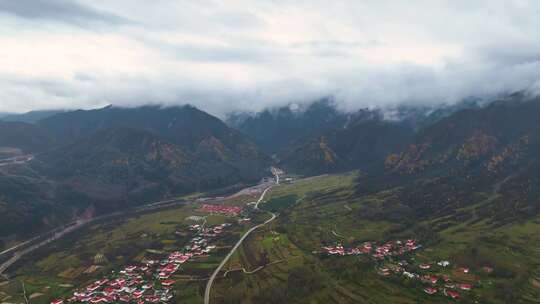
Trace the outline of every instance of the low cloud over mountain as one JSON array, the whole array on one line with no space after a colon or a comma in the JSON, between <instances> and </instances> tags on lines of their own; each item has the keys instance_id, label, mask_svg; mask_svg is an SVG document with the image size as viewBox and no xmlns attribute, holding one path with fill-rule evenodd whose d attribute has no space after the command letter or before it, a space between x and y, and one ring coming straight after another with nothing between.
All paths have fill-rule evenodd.
<instances>
[{"instance_id":1,"label":"low cloud over mountain","mask_svg":"<svg viewBox=\"0 0 540 304\"><path fill-rule=\"evenodd\" d=\"M0 65L0 111L22 111L50 108L91 108L111 103L125 106L151 103L170 104L190 103L214 114L221 115L234 110L259 110L266 107L313 100L326 96L334 96L342 109L355 110L362 107L404 103L426 104L454 102L468 96L485 96L524 90L536 94L540 89L540 43L535 34L540 25L540 4L535 1L416 1L421 3L378 1L256 1L161 1L155 4L144 1L66 1L60 0L14 1L0 0Z\"/></svg>"}]
</instances>

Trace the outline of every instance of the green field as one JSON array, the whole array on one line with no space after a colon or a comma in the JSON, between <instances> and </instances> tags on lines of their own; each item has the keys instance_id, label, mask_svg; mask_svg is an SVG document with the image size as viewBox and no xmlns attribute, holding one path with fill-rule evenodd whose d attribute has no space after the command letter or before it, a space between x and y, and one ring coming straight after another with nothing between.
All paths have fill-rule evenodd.
<instances>
[{"instance_id":1,"label":"green field","mask_svg":"<svg viewBox=\"0 0 540 304\"><path fill-rule=\"evenodd\" d=\"M199 204L189 204L182 207L122 218L117 218L88 226L66 236L62 239L42 248L20 260L14 267L13 280L0 283L0 302L19 303L24 302L22 285L23 281L28 296L33 295L32 303L48 303L53 298L68 296L77 286L85 286L100 277L129 264L139 262L146 258L177 250L183 247L190 237L188 226L197 223L188 218L194 215L203 217L207 225L212 226L227 222L234 224L215 240L218 248L210 257L196 259L185 264L177 279L179 297L180 303L201 303L200 289L205 285L204 279L215 269L229 249L231 244L239 238L241 233L247 229L244 225L238 225L236 217L198 212ZM253 197L243 196L221 203L241 205L252 201Z\"/></svg>"},{"instance_id":2,"label":"green field","mask_svg":"<svg viewBox=\"0 0 540 304\"><path fill-rule=\"evenodd\" d=\"M229 269L244 268L249 272L235 271L219 281L214 296L216 303L320 303L448 303L453 301L444 295L431 296L424 293L422 283L397 276L382 277L375 272L380 265L361 256L327 257L318 253L323 245L332 243L355 244L365 241L384 241L401 238L415 237L425 243L425 249L411 257L416 263L448 259L454 265L448 269L428 271L427 274L448 275L463 283L474 283L474 289L470 292L462 292L461 303L539 303L540 295L539 279L540 253L540 219L494 228L483 222L470 221L451 225L436 232L429 227L446 219L421 222L371 220L365 216L366 210L376 210L383 207L397 189L389 189L369 196L359 197L354 194L354 185L358 172L344 175L329 175L298 181L291 185L284 185L274 188L262 208L279 212L280 216L273 224L251 236L230 264ZM460 274L456 269L458 265L471 267L471 274ZM480 269L487 265L494 268L493 273L487 274ZM262 267L261 271L253 273L248 271Z\"/></svg>"},{"instance_id":3,"label":"green field","mask_svg":"<svg viewBox=\"0 0 540 304\"><path fill-rule=\"evenodd\" d=\"M456 222L449 218L435 218L415 222L408 219L394 221L377 219L377 213L388 209L388 203L399 189L389 189L366 196L357 196L354 185L362 178L357 171L348 174L319 176L273 187L260 208L280 214L276 220L252 234L232 257L218 277L212 290L212 303L449 303L454 301L440 294L431 296L423 293L424 283L397 275L382 276L377 273L378 268L395 266L398 260L393 259L377 262L365 256L327 256L321 253L322 247L338 243L347 246L354 246L367 241L381 242L410 238L418 239L425 248L402 258L412 264L449 260L452 264L448 269L436 268L419 273L440 276L447 275L460 282L474 284L473 291L462 292L460 303L540 303L540 218L493 228L485 221L469 221ZM74 288L62 284L81 285L91 281L101 274L158 253L173 250L182 246L188 238L187 225L194 223L186 217L200 214L196 205L188 205L183 207L94 225L71 235L25 259L17 270L17 277L9 283L0 286L0 299L12 296L2 302L22 302L22 280L28 293L37 295L31 303L46 303L50 298L68 294ZM234 224L230 231L218 240L218 250L212 255L186 264L174 278L177 303L201 303L207 278L236 241L249 227L266 219L268 215L264 212L253 214L251 224ZM210 225L237 220L228 216L212 215L205 218ZM240 205L253 201L254 197L239 197L224 203ZM466 275L458 271L458 267L469 267L472 271ZM482 270L486 265L494 269L490 274ZM83 273L94 266L99 266L91 273Z\"/></svg>"}]
</instances>

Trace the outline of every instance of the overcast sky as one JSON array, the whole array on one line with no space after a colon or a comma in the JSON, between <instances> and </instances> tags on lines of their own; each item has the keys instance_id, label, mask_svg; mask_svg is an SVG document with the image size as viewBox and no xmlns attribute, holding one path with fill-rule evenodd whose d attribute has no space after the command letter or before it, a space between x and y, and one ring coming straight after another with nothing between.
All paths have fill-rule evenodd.
<instances>
[{"instance_id":1,"label":"overcast sky","mask_svg":"<svg viewBox=\"0 0 540 304\"><path fill-rule=\"evenodd\" d=\"M519 90L540 91L540 1L530 0L449 1L427 0L394 1L250 0L79 0L0 0L0 112L52 108L90 108L108 104L133 105L152 103L175 104L190 103L219 116L231 110L258 110L265 107L295 102L304 102L332 95L344 109L403 103L450 103L468 96L494 95Z\"/></svg>"}]
</instances>

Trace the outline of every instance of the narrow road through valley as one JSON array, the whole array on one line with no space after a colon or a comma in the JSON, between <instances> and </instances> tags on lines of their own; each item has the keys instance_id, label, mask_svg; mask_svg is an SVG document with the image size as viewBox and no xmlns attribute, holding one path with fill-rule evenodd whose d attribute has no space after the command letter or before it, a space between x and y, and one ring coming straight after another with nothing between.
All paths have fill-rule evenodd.
<instances>
[{"instance_id":1,"label":"narrow road through valley","mask_svg":"<svg viewBox=\"0 0 540 304\"><path fill-rule=\"evenodd\" d=\"M32 155L22 155L20 156L13 157L2 159L0 159L0 167L5 166L12 165L23 164L33 160L34 156Z\"/></svg>"},{"instance_id":2,"label":"narrow road through valley","mask_svg":"<svg viewBox=\"0 0 540 304\"><path fill-rule=\"evenodd\" d=\"M174 198L172 199L164 200L151 203L123 211L115 212L96 217L89 219L79 219L73 222L57 228L8 248L0 252L0 258L3 258L3 262L0 263L0 276L4 275L5 272L22 257L54 241L59 239L72 232L92 223L110 218L111 218L144 212L149 212L184 204L189 203L189 201L184 201L179 198ZM270 187L267 187L261 196L255 207L258 208L258 204L264 197L264 196ZM208 198L207 201L212 201L217 198ZM8 257L8 254L13 254ZM241 192L246 189L239 191Z\"/></svg>"},{"instance_id":3,"label":"narrow road through valley","mask_svg":"<svg viewBox=\"0 0 540 304\"><path fill-rule=\"evenodd\" d=\"M40 242L30 246L20 251L14 253L12 257L0 265L0 276L12 265L16 262L23 256L43 246L63 237L65 235L83 226L89 222L89 220L79 220L64 229L59 229L55 232L49 237ZM12 251L18 248L28 244L40 238L41 237L37 237L32 239L2 252L4 254Z\"/></svg>"},{"instance_id":4,"label":"narrow road through valley","mask_svg":"<svg viewBox=\"0 0 540 304\"><path fill-rule=\"evenodd\" d=\"M14 252L11 257L0 264L0 275L3 275L6 270L23 256L65 236L66 235L87 225L98 221L125 215L145 212L156 211L164 208L189 203L177 198L175 199L164 200L126 210L103 215L89 219L79 219L73 222L57 228L6 249L0 252L0 258L4 258L4 256L13 252Z\"/></svg>"},{"instance_id":5,"label":"narrow road through valley","mask_svg":"<svg viewBox=\"0 0 540 304\"><path fill-rule=\"evenodd\" d=\"M273 221L277 216L273 213L269 212L272 217L263 223L253 227L249 230L242 236L216 269L211 276L206 286L204 298L204 304L210 304L210 295L212 286L214 281L218 274L234 253L237 249L242 243L252 232L261 227ZM260 197L253 208L258 209L258 206L272 186L268 186L262 193ZM276 175L278 179L279 175Z\"/></svg>"}]
</instances>

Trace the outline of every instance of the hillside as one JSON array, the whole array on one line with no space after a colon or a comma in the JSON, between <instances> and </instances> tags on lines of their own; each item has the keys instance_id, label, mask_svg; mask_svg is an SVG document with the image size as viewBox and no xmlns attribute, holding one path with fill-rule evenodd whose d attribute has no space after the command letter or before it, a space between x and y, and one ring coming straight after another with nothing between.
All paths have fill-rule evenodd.
<instances>
[{"instance_id":1,"label":"hillside","mask_svg":"<svg viewBox=\"0 0 540 304\"><path fill-rule=\"evenodd\" d=\"M533 171L539 166L540 138L540 130L535 118L540 114L540 100L515 96L508 99L498 101L482 109L460 111L421 131L410 146L403 152L389 155L385 161L386 171L381 174L374 174L359 186L359 193L370 193L378 191L385 187L400 187L392 201L414 214L416 218L430 218L448 216L446 220L440 223L441 227L467 219L476 221L485 220L494 225L500 225L533 217L540 211L540 206L534 197L540 190L537 185L537 175ZM390 203L387 210L379 210L382 217L392 212Z\"/></svg>"},{"instance_id":2,"label":"hillside","mask_svg":"<svg viewBox=\"0 0 540 304\"><path fill-rule=\"evenodd\" d=\"M121 153L122 162L131 157L141 159L150 153L158 153L149 148L161 149L163 153L169 151L174 160L164 165L164 159L160 158L161 163L134 164L150 170L155 166L166 167L183 165L180 179L184 185L172 192L178 192L224 186L240 182L252 182L262 177L270 162L269 158L253 143L238 131L230 128L219 119L191 106L165 108L154 106L135 108L124 108L110 107L94 110L61 113L40 121L38 125L52 134L59 142L64 143L64 147L47 155L41 160L45 163L57 164L66 158L74 160L73 167L67 165L66 170L77 172L90 173L105 162L118 158L117 154ZM113 172L100 172L105 177ZM63 176L55 172L52 176ZM156 147L150 147L151 142ZM159 173L154 179L158 180Z\"/></svg>"},{"instance_id":3,"label":"hillside","mask_svg":"<svg viewBox=\"0 0 540 304\"><path fill-rule=\"evenodd\" d=\"M67 220L77 213L77 210L86 208L85 202L80 202L64 195L63 187L60 186L53 181L46 178L26 165L8 165L4 166L0 166L0 247L6 241L21 238L25 239L39 231L45 228L49 229L62 224Z\"/></svg>"},{"instance_id":4,"label":"hillside","mask_svg":"<svg viewBox=\"0 0 540 304\"><path fill-rule=\"evenodd\" d=\"M261 156L256 147L237 131L230 128L219 119L191 106L173 107L166 108L155 106L147 106L135 108L122 108L109 106L104 108L93 110L81 110L57 114L39 122L38 125L55 136L60 143L70 143L74 141L91 135L97 131L102 129L123 127L144 130L152 133L172 143L190 150L195 151L205 145L216 144L214 148L215 156L222 159L240 157L251 157L256 158Z\"/></svg>"},{"instance_id":5,"label":"hillside","mask_svg":"<svg viewBox=\"0 0 540 304\"><path fill-rule=\"evenodd\" d=\"M240 167L237 163L211 157L200 151L207 147L202 147L195 153L166 141L147 131L125 128L112 128L101 130L87 138L80 139L74 143L39 156L31 165L35 170L67 187L85 197L90 201L107 202L106 208L114 209L113 205L130 205L164 197L185 194L191 192L208 190L231 185L237 183L247 183L258 180L266 168L260 165Z\"/></svg>"},{"instance_id":6,"label":"hillside","mask_svg":"<svg viewBox=\"0 0 540 304\"><path fill-rule=\"evenodd\" d=\"M278 156L282 166L291 170L305 174L317 174L347 170L360 169L367 171L378 170L382 167L382 163L387 155L392 152L404 148L414 135L412 127L406 122L392 122L386 121L371 112L358 112L354 118L350 119L349 123L344 127L327 132L320 136L300 143L286 151Z\"/></svg>"},{"instance_id":7,"label":"hillside","mask_svg":"<svg viewBox=\"0 0 540 304\"><path fill-rule=\"evenodd\" d=\"M330 100L324 100L315 102L307 106L297 106L291 105L283 107L268 109L258 113L234 113L230 114L227 120L228 124L244 133L265 151L270 154L276 153L288 148L294 144L335 129L341 128L346 124L349 115L338 111Z\"/></svg>"},{"instance_id":8,"label":"hillside","mask_svg":"<svg viewBox=\"0 0 540 304\"><path fill-rule=\"evenodd\" d=\"M1 223L2 235L9 235L13 232L24 234L40 229L49 228L79 216L89 209L93 213L107 213L142 203L190 193L256 182L268 173L271 160L239 132L229 128L217 118L189 106L172 108L146 107L128 109L111 107L87 111L62 112L33 124L14 122L0 122L1 146L5 147L6 156L23 153L39 152L32 161L26 164L13 164L0 167L3 182ZM23 224L29 229L20 229Z\"/></svg>"},{"instance_id":9,"label":"hillside","mask_svg":"<svg viewBox=\"0 0 540 304\"><path fill-rule=\"evenodd\" d=\"M3 153L7 156L13 154L39 152L50 148L53 144L53 138L45 131L40 128L30 124L19 122L0 122L0 159Z\"/></svg>"},{"instance_id":10,"label":"hillside","mask_svg":"<svg viewBox=\"0 0 540 304\"><path fill-rule=\"evenodd\" d=\"M435 230L433 220L402 217L388 220L365 216L365 210L391 204L396 189L390 188L365 196L354 194L355 181L362 182L364 177L355 172L346 174L311 177L272 187L258 211L250 210L249 205L257 196L251 193L220 201L222 207L245 208L244 214L226 216L207 213L196 203L145 214L139 214L96 223L61 240L26 258L12 273L30 288L44 291L35 302L44 304L57 297L67 299L93 282L105 278L111 281L130 272L122 270L128 266L142 267L147 259L165 259L179 247L188 252L194 243L204 239L210 252L187 259L171 276L174 283L171 289L182 294L180 299L189 303L202 303L207 279L249 227L254 227L269 218L265 210L280 214L275 220L255 230L236 250L212 287L210 303L362 303L367 299L373 303L535 303L540 293L538 286L540 237L536 232L540 226L539 217L494 228L485 223L464 220L458 224ZM226 228L213 231L195 229L196 218L204 216L208 226L225 223ZM22 295L13 292L19 281L13 280L11 284L0 286L0 290L22 300ZM147 267L150 272L142 276L143 280L154 281L154 268ZM437 292L430 294L425 291L435 287ZM247 212L252 220L245 222ZM459 298L451 299L449 291ZM98 271L86 272L97 267Z\"/></svg>"},{"instance_id":11,"label":"hillside","mask_svg":"<svg viewBox=\"0 0 540 304\"><path fill-rule=\"evenodd\" d=\"M173 288L194 302L201 302L206 279L245 231L269 219L265 209L280 215L265 227L260 227L237 249L212 289L212 301L218 303L238 302L257 303L362 303L366 298L372 303L448 303L452 294L463 303L533 303L538 297L539 207L539 171L540 133L535 119L540 113L540 100L514 96L484 107L464 109L448 115L415 132L410 122L385 120L371 113L360 113L343 128L312 137L282 160L298 166L294 173L313 174L314 167L323 173L361 167L360 171L289 180L270 189L259 210L248 207L255 197L251 191L219 201L218 205L244 208L241 215L209 215L196 203L157 212L98 223L30 256L12 271L20 278L41 289L52 280L58 286L68 280L78 288L103 276L105 272L85 273L98 264L114 277L127 265L140 265L141 257L148 258L185 246L197 218L205 217L209 223L226 221L234 232L218 238L218 250L184 263L178 270ZM241 180L235 166L225 158L216 158L217 139L203 140L196 149L172 143L151 131L124 127L102 128L68 145L39 155L28 167L0 169L11 177L2 180L12 193L6 199L22 205L2 204L6 221L18 225L25 223L22 211L35 214L31 222L53 223L63 216L108 212L137 204L147 197L174 196L191 187L199 188L204 177L209 189ZM74 291L55 287L54 296L66 296ZM104 255L109 262L94 257ZM53 292L46 291L48 300ZM195 280L181 280L187 276Z\"/></svg>"},{"instance_id":12,"label":"hillside","mask_svg":"<svg viewBox=\"0 0 540 304\"><path fill-rule=\"evenodd\" d=\"M481 108L486 102L470 98L454 104L425 106L403 105L381 109L362 109L351 112L344 112L337 110L335 105L329 98L311 104L293 107L293 105L265 110L258 113L234 113L228 116L228 124L238 129L249 137L265 151L274 154L280 165L295 172L308 175L356 169L369 170L380 170L385 157L392 152L404 150L411 141L416 133L461 110Z\"/></svg>"},{"instance_id":13,"label":"hillside","mask_svg":"<svg viewBox=\"0 0 540 304\"><path fill-rule=\"evenodd\" d=\"M313 138L298 145L285 152L280 155L280 166L299 174L310 175L332 172L343 169L345 167L345 163L328 144L328 140L326 136L318 136L320 137Z\"/></svg>"},{"instance_id":14,"label":"hillside","mask_svg":"<svg viewBox=\"0 0 540 304\"><path fill-rule=\"evenodd\" d=\"M114 209L111 205L127 205L157 197L168 192L182 193L195 188L195 182L187 179L174 183L175 178L181 180L181 174L186 171L193 161L192 157L178 147L159 139L150 133L138 130L120 128L102 130L87 138L79 140L74 143L39 156L31 165L36 171L40 172L48 178L68 187L73 192L85 197L88 202L108 202L107 207Z\"/></svg>"},{"instance_id":15,"label":"hillside","mask_svg":"<svg viewBox=\"0 0 540 304\"><path fill-rule=\"evenodd\" d=\"M0 113L0 120L4 121L15 122L36 123L41 120L52 116L58 113L65 112L60 110L45 110L41 111L32 111L24 113L18 114L9 113L3 114Z\"/></svg>"}]
</instances>

